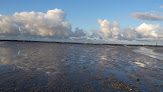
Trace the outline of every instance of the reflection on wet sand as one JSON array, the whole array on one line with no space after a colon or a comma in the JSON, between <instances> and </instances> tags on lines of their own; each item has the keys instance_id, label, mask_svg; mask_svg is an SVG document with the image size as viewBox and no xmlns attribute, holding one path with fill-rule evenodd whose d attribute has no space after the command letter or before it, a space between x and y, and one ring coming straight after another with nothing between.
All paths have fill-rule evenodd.
<instances>
[{"instance_id":1,"label":"reflection on wet sand","mask_svg":"<svg viewBox=\"0 0 163 92\"><path fill-rule=\"evenodd\" d=\"M13 90L24 91L96 91L100 92L107 91L127 91L132 89L134 91L155 91L162 90L163 82L163 73L162 69L163 63L161 60L155 59L132 51L138 47L109 46L97 45L91 45L69 44L45 43L29 43L25 42L25 43L21 42L17 43L18 42L6 42L0 45L0 91L15 91ZM118 83L110 84L113 82L107 80L116 80ZM105 83L105 85L101 85L101 83ZM108 83L106 87L106 83Z\"/></svg>"},{"instance_id":2,"label":"reflection on wet sand","mask_svg":"<svg viewBox=\"0 0 163 92\"><path fill-rule=\"evenodd\" d=\"M163 60L163 54L162 54L155 52L151 49L145 48L146 47L141 47L137 50L135 50L135 51L143 54L151 57L154 58L158 59ZM155 48L157 48L156 46ZM161 49L160 48L160 50L161 50Z\"/></svg>"},{"instance_id":3,"label":"reflection on wet sand","mask_svg":"<svg viewBox=\"0 0 163 92\"><path fill-rule=\"evenodd\" d=\"M0 60L1 62L0 63L3 64L12 64L17 61L15 59L17 58L17 54L18 52L13 50L13 49L10 48L0 47L0 53L1 51L0 56Z\"/></svg>"}]
</instances>

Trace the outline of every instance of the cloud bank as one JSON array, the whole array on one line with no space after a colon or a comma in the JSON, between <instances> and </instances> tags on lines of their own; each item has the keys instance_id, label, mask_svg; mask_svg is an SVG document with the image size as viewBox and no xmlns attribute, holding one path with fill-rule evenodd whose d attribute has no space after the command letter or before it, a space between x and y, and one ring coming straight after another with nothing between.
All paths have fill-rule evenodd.
<instances>
[{"instance_id":1,"label":"cloud bank","mask_svg":"<svg viewBox=\"0 0 163 92\"><path fill-rule=\"evenodd\" d=\"M94 29L96 30L92 30L84 31L84 30L77 27L74 31L72 31L71 24L71 22L66 22L66 16L65 12L60 9L52 9L54 10L49 10L45 13L41 12L33 12L35 11L29 12L21 12L19 13L17 12L10 16L6 15L0 15L0 38L11 37L18 37L16 38L21 39L25 38L27 40L31 38L35 39L33 40L39 39L44 40L44 38L47 38L47 40L63 39L76 40L87 40L85 41L92 40L100 40L105 40L113 42L115 41L119 42L123 40L129 41L134 40L146 39L148 40L155 39L157 38L162 39L162 29L159 24L154 25L150 24L143 23L139 26L135 28L130 27L126 28L120 28L120 24L116 21L111 22L105 19L105 20L98 19L97 22L98 22L100 26L100 30ZM163 16L155 16L159 14L157 14L153 15L144 13L134 13L130 16L137 18L137 19L150 20L162 20Z\"/></svg>"},{"instance_id":2,"label":"cloud bank","mask_svg":"<svg viewBox=\"0 0 163 92\"><path fill-rule=\"evenodd\" d=\"M154 38L158 37L158 33L155 31L157 30L161 27L158 24L156 25L149 24L143 23L139 26L136 28L129 27L129 28L122 29L120 28L120 24L118 22L114 21L115 22L110 22L106 20L104 20L98 19L98 23L100 24L102 33L104 37L108 38L121 39L129 39L133 38L131 39L138 38Z\"/></svg>"},{"instance_id":3,"label":"cloud bank","mask_svg":"<svg viewBox=\"0 0 163 92\"><path fill-rule=\"evenodd\" d=\"M17 12L11 16L3 16L3 14L0 18L0 34L15 35L25 35L42 36L46 36L65 37L69 36L69 34L71 30L71 23L65 22L66 15L62 10L58 9L53 9L55 10L50 10L46 12L48 13L37 12L31 11L33 12L25 12L17 13Z\"/></svg>"}]
</instances>

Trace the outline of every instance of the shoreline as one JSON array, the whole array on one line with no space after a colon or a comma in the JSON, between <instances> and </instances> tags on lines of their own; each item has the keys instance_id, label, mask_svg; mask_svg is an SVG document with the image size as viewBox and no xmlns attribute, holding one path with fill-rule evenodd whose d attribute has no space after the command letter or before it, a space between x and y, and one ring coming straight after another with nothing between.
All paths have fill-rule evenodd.
<instances>
[{"instance_id":1,"label":"shoreline","mask_svg":"<svg viewBox=\"0 0 163 92\"><path fill-rule=\"evenodd\" d=\"M100 43L84 43L78 42L80 43L76 42L66 42L52 41L38 41L24 40L0 40L0 42L6 42L4 41L11 42L33 42L46 43L54 43L67 44L81 44L94 45L104 45L117 46L140 46L153 47L163 47L163 45L147 45L133 44L114 44Z\"/></svg>"}]
</instances>

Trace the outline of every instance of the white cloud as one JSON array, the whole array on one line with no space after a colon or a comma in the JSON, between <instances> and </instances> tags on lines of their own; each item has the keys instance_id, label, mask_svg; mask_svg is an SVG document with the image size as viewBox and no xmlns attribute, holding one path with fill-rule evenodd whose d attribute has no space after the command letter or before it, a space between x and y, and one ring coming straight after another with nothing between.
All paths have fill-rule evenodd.
<instances>
[{"instance_id":1,"label":"white cloud","mask_svg":"<svg viewBox=\"0 0 163 92\"><path fill-rule=\"evenodd\" d=\"M144 37L158 37L158 33L157 35L156 30L157 29L161 27L157 24L157 25L148 24L144 23L142 24L136 28L136 31Z\"/></svg>"},{"instance_id":2,"label":"white cloud","mask_svg":"<svg viewBox=\"0 0 163 92\"><path fill-rule=\"evenodd\" d=\"M120 34L120 27L118 22L115 21L111 24L113 24L113 28L111 29L112 31L112 37L118 39Z\"/></svg>"},{"instance_id":3,"label":"white cloud","mask_svg":"<svg viewBox=\"0 0 163 92\"><path fill-rule=\"evenodd\" d=\"M110 31L111 27L111 23L109 21L105 20L102 21L101 19L98 19L98 23L100 24L102 33L103 33L104 37L109 37L107 38L111 37L111 29Z\"/></svg>"},{"instance_id":4,"label":"white cloud","mask_svg":"<svg viewBox=\"0 0 163 92\"><path fill-rule=\"evenodd\" d=\"M123 37L129 39L134 39L139 37L138 33L136 32L134 28L130 27L128 28L126 28L122 30Z\"/></svg>"},{"instance_id":5,"label":"white cloud","mask_svg":"<svg viewBox=\"0 0 163 92\"><path fill-rule=\"evenodd\" d=\"M156 14L142 13L132 13L130 16L137 19L144 20L157 21L163 21L163 16L161 15Z\"/></svg>"},{"instance_id":6,"label":"white cloud","mask_svg":"<svg viewBox=\"0 0 163 92\"><path fill-rule=\"evenodd\" d=\"M91 39L98 40L106 40L111 39L110 41L114 42L114 41L127 40L131 40L150 39L148 38L153 39L157 38L162 39L162 30L160 30L160 26L158 25L147 24L145 23L142 24L136 28L132 28L132 27L122 29L120 28L120 24L116 21L111 22L107 20L103 20L99 19L97 21L100 25L100 30L91 30L91 35L87 32L82 29L76 28L74 32L71 29L71 24L72 23L64 21L66 20L66 14L60 9L53 9L55 10L50 10L45 13L31 11L33 12L23 12L17 13L17 12L10 16L2 15L0 15L0 37L4 38L7 37L16 39L29 40L27 39L36 40L48 40L53 41L55 40L50 38L67 38L70 38L66 40L77 39L82 41L85 40L93 40ZM156 12L155 13L156 15L160 15ZM62 39L64 42L65 40Z\"/></svg>"},{"instance_id":7,"label":"white cloud","mask_svg":"<svg viewBox=\"0 0 163 92\"><path fill-rule=\"evenodd\" d=\"M153 39L159 37L160 37L160 36L157 31L160 27L158 24L156 25L149 24L143 23L139 26L136 29L131 27L127 28L121 29L119 23L115 21L114 22L110 22L106 20L103 20L103 21L99 19L98 18L98 23L99 23L101 27L101 31L105 38L121 39L131 40L132 38L132 40L136 39L149 38ZM94 33L92 34L97 36L97 32L98 33L97 31L95 35Z\"/></svg>"},{"instance_id":8,"label":"white cloud","mask_svg":"<svg viewBox=\"0 0 163 92\"><path fill-rule=\"evenodd\" d=\"M0 17L0 34L14 34L14 35L18 33L18 32L23 35L27 35L44 36L62 37L68 37L70 32L71 32L71 23L65 22L66 14L60 9L53 9L55 10L50 10L46 12L48 13L37 12L31 11L33 12L23 12L17 13L17 12L11 16L4 16Z\"/></svg>"},{"instance_id":9,"label":"white cloud","mask_svg":"<svg viewBox=\"0 0 163 92\"><path fill-rule=\"evenodd\" d=\"M19 33L19 28L13 23L12 22L10 19L10 17L1 16L0 19L0 34L5 35L18 35Z\"/></svg>"},{"instance_id":10,"label":"white cloud","mask_svg":"<svg viewBox=\"0 0 163 92\"><path fill-rule=\"evenodd\" d=\"M115 21L114 22L110 22L106 20L103 20L103 21L100 19L98 19L98 23L99 23L101 27L100 27L102 32L104 36L104 37L109 38L113 38L111 37L118 39L119 35L119 29L120 31L119 23Z\"/></svg>"}]
</instances>

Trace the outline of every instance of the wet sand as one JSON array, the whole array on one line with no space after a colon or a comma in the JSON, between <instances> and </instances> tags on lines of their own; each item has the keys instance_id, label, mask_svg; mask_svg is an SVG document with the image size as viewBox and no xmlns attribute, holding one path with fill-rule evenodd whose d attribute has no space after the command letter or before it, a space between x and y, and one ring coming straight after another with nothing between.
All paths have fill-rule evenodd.
<instances>
[{"instance_id":1,"label":"wet sand","mask_svg":"<svg viewBox=\"0 0 163 92\"><path fill-rule=\"evenodd\" d=\"M154 52L158 53L163 54L163 48L161 47L156 47L154 50Z\"/></svg>"},{"instance_id":2,"label":"wet sand","mask_svg":"<svg viewBox=\"0 0 163 92\"><path fill-rule=\"evenodd\" d=\"M36 43L22 42L4 42L0 44L0 91L17 91L19 92L24 91L29 92L29 91L33 92L46 91L56 92L60 91L65 92L102 92L123 91L154 92L158 92L163 91L163 60L156 57L152 57L148 55L134 51L136 50L140 50L140 47L120 46L95 45L77 44L68 44L46 43L40 43L34 42ZM148 48L149 49L156 53L161 53L162 47L157 48L153 47Z\"/></svg>"}]
</instances>

